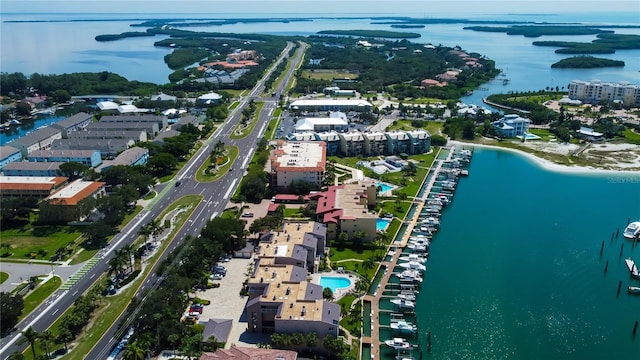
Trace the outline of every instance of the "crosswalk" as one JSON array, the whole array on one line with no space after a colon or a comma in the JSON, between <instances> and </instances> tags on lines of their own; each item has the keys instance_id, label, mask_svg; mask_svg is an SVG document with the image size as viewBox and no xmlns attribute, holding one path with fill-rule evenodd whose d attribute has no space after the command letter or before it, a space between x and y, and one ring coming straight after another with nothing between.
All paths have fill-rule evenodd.
<instances>
[{"instance_id":1,"label":"crosswalk","mask_svg":"<svg viewBox=\"0 0 640 360\"><path fill-rule=\"evenodd\" d=\"M88 273L95 264L99 262L100 258L96 257L93 257L86 262L83 267L70 277L60 288L62 290L68 290L83 277Z\"/></svg>"}]
</instances>

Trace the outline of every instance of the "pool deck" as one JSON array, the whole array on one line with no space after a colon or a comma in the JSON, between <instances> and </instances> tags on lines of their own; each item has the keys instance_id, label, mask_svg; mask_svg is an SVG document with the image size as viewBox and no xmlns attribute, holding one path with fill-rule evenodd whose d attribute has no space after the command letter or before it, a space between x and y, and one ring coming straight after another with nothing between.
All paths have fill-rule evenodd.
<instances>
[{"instance_id":1,"label":"pool deck","mask_svg":"<svg viewBox=\"0 0 640 360\"><path fill-rule=\"evenodd\" d=\"M358 280L357 276L354 275L347 272L340 272L336 270L327 272L315 273L311 275L311 283L320 284L320 277L340 277L344 278L349 279L351 283L348 287L344 288L337 289L334 293L334 299L337 300L341 298L351 292L355 289L355 284Z\"/></svg>"},{"instance_id":2,"label":"pool deck","mask_svg":"<svg viewBox=\"0 0 640 360\"><path fill-rule=\"evenodd\" d=\"M411 237L412 230L418 222L427 197L434 185L442 166L443 161L438 161L433 169L434 174L426 185L423 183L426 187L424 199L416 198L417 208L412 218L405 221L409 225L406 231L400 240L394 240L387 251L397 248L390 260L381 262L380 266L386 266L386 270L382 278L374 295L366 295L362 300L371 302L371 322L372 326L371 337L361 337L361 344L371 344L371 353L372 359L381 359L380 352L380 347L382 343L380 339L379 312L380 301L382 298L382 294L388 283L402 253L402 249L407 246L409 238ZM455 148L451 147L446 160L451 160ZM379 266L378 271L381 271Z\"/></svg>"}]
</instances>

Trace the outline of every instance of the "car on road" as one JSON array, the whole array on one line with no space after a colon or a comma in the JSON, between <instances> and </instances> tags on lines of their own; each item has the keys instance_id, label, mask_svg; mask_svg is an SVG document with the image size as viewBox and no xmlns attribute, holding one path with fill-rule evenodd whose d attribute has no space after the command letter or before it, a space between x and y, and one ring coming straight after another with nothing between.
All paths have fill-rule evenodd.
<instances>
[{"instance_id":1,"label":"car on road","mask_svg":"<svg viewBox=\"0 0 640 360\"><path fill-rule=\"evenodd\" d=\"M181 185L181 181L177 181L175 184L175 187L179 187Z\"/></svg>"}]
</instances>

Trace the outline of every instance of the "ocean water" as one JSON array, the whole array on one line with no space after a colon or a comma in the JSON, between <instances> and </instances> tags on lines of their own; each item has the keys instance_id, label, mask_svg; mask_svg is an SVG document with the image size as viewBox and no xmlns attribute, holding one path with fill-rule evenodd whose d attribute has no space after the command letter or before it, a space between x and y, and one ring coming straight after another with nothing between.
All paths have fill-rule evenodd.
<instances>
[{"instance_id":1,"label":"ocean water","mask_svg":"<svg viewBox=\"0 0 640 360\"><path fill-rule=\"evenodd\" d=\"M640 220L640 175L577 175L547 171L519 155L503 151L477 149L472 160L469 178L461 178L452 206L443 213L441 229L432 242L428 266L418 299L418 319L420 348L425 359L640 359L640 332L632 338L633 321L640 321L640 297L627 294L626 287L639 281L630 279L623 259L632 257L640 263L640 243L632 249L632 242L623 238L621 234L629 219ZM431 332L432 348L428 353L427 332ZM618 281L622 281L622 292L617 295ZM610 240L619 227L621 236ZM600 251L603 240L605 244L602 257ZM608 272L603 271L608 260Z\"/></svg>"},{"instance_id":2,"label":"ocean water","mask_svg":"<svg viewBox=\"0 0 640 360\"><path fill-rule=\"evenodd\" d=\"M242 23L217 26L187 27L186 30L240 33L261 33L279 35L310 35L322 30L359 29L397 30L386 24L372 24L372 20L355 17L362 16L402 16L492 20L634 24L639 25L637 14L623 13L568 13L560 15L548 14L452 13L429 13L428 6L411 13L403 12L385 14L375 13L375 9L363 9L363 14L346 13L340 14L323 14L259 13L143 14L4 14L0 28L2 34L8 34L0 44L0 69L7 72L20 71L26 73L63 73L83 71L113 71L132 80L166 83L171 70L164 64L163 57L170 49L154 47L153 43L164 37L133 38L110 42L95 42L94 37L101 34L115 34L127 31L143 31L145 28L133 28L128 25L149 18L212 18L317 17L312 21L281 23ZM603 81L640 83L640 50L621 50L603 57L625 61L625 68L577 69L550 69L551 64L569 55L554 54L555 48L532 46L534 40L561 40L592 41L596 36L545 36L534 39L497 33L476 32L462 29L470 24L433 24L421 29L407 29L423 35L414 42L459 46L468 51L480 53L496 61L496 66L504 71L512 82L505 86L500 80L487 83L463 101L480 105L482 98L493 92L539 90L548 87L565 87L574 79L586 80L599 79ZM640 34L640 28L614 29L617 33ZM124 19L120 21L92 22L78 21L85 19ZM12 20L54 20L63 22L6 22Z\"/></svg>"}]
</instances>

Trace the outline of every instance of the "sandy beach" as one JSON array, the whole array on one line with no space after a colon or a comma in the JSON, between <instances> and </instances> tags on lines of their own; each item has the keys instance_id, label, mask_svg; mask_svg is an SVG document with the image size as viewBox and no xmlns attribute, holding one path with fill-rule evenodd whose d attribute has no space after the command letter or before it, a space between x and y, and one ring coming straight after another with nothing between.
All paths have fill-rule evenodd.
<instances>
[{"instance_id":1,"label":"sandy beach","mask_svg":"<svg viewBox=\"0 0 640 360\"><path fill-rule=\"evenodd\" d=\"M471 143L456 141L449 141L450 144L461 146L468 146L486 148L513 152L523 156L546 170L560 172L579 174L599 174L640 177L640 171L634 170L625 170L628 169L640 169L640 157L636 157L635 161L630 163L626 162L622 163L618 162L620 169L604 169L592 167L576 166L569 166L557 164L549 160L541 158L521 150L501 147L492 145ZM566 155L574 149L575 145L569 144L555 144L539 143L540 147L544 147L547 151L559 154ZM630 149L636 150L640 150L640 146L629 144L608 144L610 151L622 151ZM594 145L594 149L603 149L597 147L601 145Z\"/></svg>"}]
</instances>

